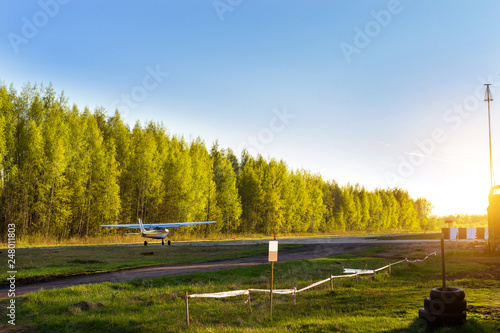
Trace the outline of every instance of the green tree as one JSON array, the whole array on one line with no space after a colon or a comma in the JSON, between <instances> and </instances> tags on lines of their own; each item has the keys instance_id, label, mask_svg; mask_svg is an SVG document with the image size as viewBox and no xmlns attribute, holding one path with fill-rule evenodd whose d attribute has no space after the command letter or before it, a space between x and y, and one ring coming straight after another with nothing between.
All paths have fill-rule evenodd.
<instances>
[{"instance_id":1,"label":"green tree","mask_svg":"<svg viewBox=\"0 0 500 333\"><path fill-rule=\"evenodd\" d=\"M263 176L261 182L261 186L263 195L262 210L262 218L260 226L260 230L266 234L276 233L280 230L284 222L282 209L283 203L281 198L284 175L286 171L286 166L281 162L279 163L273 159L265 166ZM261 163L264 164L262 157L260 155Z\"/></svg>"},{"instance_id":2,"label":"green tree","mask_svg":"<svg viewBox=\"0 0 500 333\"><path fill-rule=\"evenodd\" d=\"M131 173L133 199L132 203L134 210L135 222L140 218L151 223L159 222L157 212L159 211L164 191L161 172L162 159L158 149L157 141L155 135L151 129L142 129L137 122L132 132L133 155L130 167L132 174Z\"/></svg>"},{"instance_id":3,"label":"green tree","mask_svg":"<svg viewBox=\"0 0 500 333\"><path fill-rule=\"evenodd\" d=\"M201 221L212 220L212 216L217 216L216 186L213 177L213 163L207 150L204 142L199 138L190 143L189 154L191 158L192 179L193 179L191 191L192 197L190 208L190 212L191 220ZM201 234L207 235L212 232L216 232L220 225L203 225L199 226L191 226L183 228L186 232L192 231Z\"/></svg>"},{"instance_id":4,"label":"green tree","mask_svg":"<svg viewBox=\"0 0 500 333\"><path fill-rule=\"evenodd\" d=\"M370 223L371 222L370 215L370 205L367 192L364 187L363 187L358 184L355 185L354 193L357 199L357 208L359 216L357 228L359 230L368 230L371 228Z\"/></svg>"},{"instance_id":5,"label":"green tree","mask_svg":"<svg viewBox=\"0 0 500 333\"><path fill-rule=\"evenodd\" d=\"M349 185L342 187L342 205L344 218L347 230L358 230L359 224L359 210L358 212L359 204L359 199L355 196L353 186Z\"/></svg>"},{"instance_id":6,"label":"green tree","mask_svg":"<svg viewBox=\"0 0 500 333\"><path fill-rule=\"evenodd\" d=\"M415 209L417 213L417 217L419 221L419 225L422 230L428 230L430 226L429 223L429 218L432 211L432 205L429 201L424 198L418 198L415 202Z\"/></svg>"},{"instance_id":7,"label":"green tree","mask_svg":"<svg viewBox=\"0 0 500 333\"><path fill-rule=\"evenodd\" d=\"M164 162L163 173L164 190L163 207L162 209L165 217L165 222L174 222L189 221L191 217L189 208L192 201L192 193L193 181L191 159L189 152L189 147L183 138L172 137L168 147L167 157Z\"/></svg>"},{"instance_id":8,"label":"green tree","mask_svg":"<svg viewBox=\"0 0 500 333\"><path fill-rule=\"evenodd\" d=\"M413 201L410 197L407 191L397 188L393 190L394 196L399 204L399 215L398 220L399 228L406 230L417 230L419 226L418 224L417 213L414 206Z\"/></svg>"},{"instance_id":9,"label":"green tree","mask_svg":"<svg viewBox=\"0 0 500 333\"><path fill-rule=\"evenodd\" d=\"M22 149L23 157L19 166L20 170L18 177L15 181L17 183L14 189L19 192L20 200L18 203L21 215L20 218L22 232L29 230L33 233L41 232L42 227L41 214L43 211L43 207L38 200L40 193L40 180L43 170L43 140L42 131L35 121L30 119L24 128Z\"/></svg>"},{"instance_id":10,"label":"green tree","mask_svg":"<svg viewBox=\"0 0 500 333\"><path fill-rule=\"evenodd\" d=\"M323 216L326 211L326 208L323 201L323 181L320 176L311 175L306 172L306 182L308 198L308 202L307 217L310 227L309 231L312 233L316 233L321 227L321 223L323 219Z\"/></svg>"},{"instance_id":11,"label":"green tree","mask_svg":"<svg viewBox=\"0 0 500 333\"><path fill-rule=\"evenodd\" d=\"M369 225L372 230L380 230L383 228L384 212L383 202L381 197L379 191L375 191L368 194L369 202L369 213L370 221Z\"/></svg>"},{"instance_id":12,"label":"green tree","mask_svg":"<svg viewBox=\"0 0 500 333\"><path fill-rule=\"evenodd\" d=\"M304 220L306 213L307 208L306 197L307 195L305 177L304 179L302 171L291 171L285 178L285 182L282 193L284 210L284 218L285 222L280 231L284 233L295 232L306 232L308 225Z\"/></svg>"},{"instance_id":13,"label":"green tree","mask_svg":"<svg viewBox=\"0 0 500 333\"><path fill-rule=\"evenodd\" d=\"M42 126L42 131L44 146L43 172L39 180L40 184L40 200L41 214L44 220L44 229L43 233L47 238L51 235L56 235L62 237L65 222L71 214L69 204L69 191L65 172L67 167L67 155L66 150L69 144L68 129L65 114L64 106L59 104L55 97L53 89L49 86L46 90L43 99L44 118Z\"/></svg>"},{"instance_id":14,"label":"green tree","mask_svg":"<svg viewBox=\"0 0 500 333\"><path fill-rule=\"evenodd\" d=\"M4 161L7 154L6 139L6 121L3 109L5 104L7 100L6 91L0 86L0 197L2 192L5 180L5 176L6 170L5 171Z\"/></svg>"},{"instance_id":15,"label":"green tree","mask_svg":"<svg viewBox=\"0 0 500 333\"><path fill-rule=\"evenodd\" d=\"M240 219L242 212L241 203L237 187L237 177L232 163L230 159L230 152L223 151L219 151L217 141L212 148L211 152L211 156L213 163L213 178L216 185L217 192L216 196L218 216L220 216L219 221L222 227L223 225L226 232L226 236L236 231L241 221Z\"/></svg>"},{"instance_id":16,"label":"green tree","mask_svg":"<svg viewBox=\"0 0 500 333\"><path fill-rule=\"evenodd\" d=\"M263 177L262 162L258 163L246 152L242 152L242 163L240 169L240 178L238 191L241 199L242 211L242 225L240 229L242 233L247 233L262 232L259 229L260 222L262 218L262 209L264 198L261 186L261 178Z\"/></svg>"},{"instance_id":17,"label":"green tree","mask_svg":"<svg viewBox=\"0 0 500 333\"><path fill-rule=\"evenodd\" d=\"M114 144L118 173L119 196L121 205L119 220L131 223L137 223L136 216L134 213L132 202L134 201L133 188L133 173L131 169L131 164L133 161L133 156L132 135L130 129L123 121L118 111L116 110L113 116L108 119L108 135L104 137L106 141ZM109 152L114 150L108 145Z\"/></svg>"}]
</instances>

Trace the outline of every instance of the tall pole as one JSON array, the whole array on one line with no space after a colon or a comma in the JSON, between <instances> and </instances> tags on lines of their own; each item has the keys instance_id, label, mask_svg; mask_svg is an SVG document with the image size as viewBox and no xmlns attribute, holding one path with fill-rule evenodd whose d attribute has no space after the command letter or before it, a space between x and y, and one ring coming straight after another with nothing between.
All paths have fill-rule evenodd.
<instances>
[{"instance_id":1,"label":"tall pole","mask_svg":"<svg viewBox=\"0 0 500 333\"><path fill-rule=\"evenodd\" d=\"M488 102L488 114L489 134L489 147L490 167L490 179L491 187L493 187L493 181L492 162L491 139L491 130L490 111L490 101L493 101L491 94L490 87L491 84L485 84L486 88L486 92L484 100Z\"/></svg>"},{"instance_id":2,"label":"tall pole","mask_svg":"<svg viewBox=\"0 0 500 333\"><path fill-rule=\"evenodd\" d=\"M444 238L444 233L442 233L441 236L441 251L442 269L442 284L443 292L446 288L446 276L445 263Z\"/></svg>"},{"instance_id":3,"label":"tall pole","mask_svg":"<svg viewBox=\"0 0 500 333\"><path fill-rule=\"evenodd\" d=\"M270 294L270 318L272 321L272 316L273 298L273 279L274 265L274 261L272 261L271 273L271 277Z\"/></svg>"},{"instance_id":4,"label":"tall pole","mask_svg":"<svg viewBox=\"0 0 500 333\"><path fill-rule=\"evenodd\" d=\"M189 329L189 304L188 302L189 298L187 290L185 293L185 301L186 317L186 324Z\"/></svg>"}]
</instances>

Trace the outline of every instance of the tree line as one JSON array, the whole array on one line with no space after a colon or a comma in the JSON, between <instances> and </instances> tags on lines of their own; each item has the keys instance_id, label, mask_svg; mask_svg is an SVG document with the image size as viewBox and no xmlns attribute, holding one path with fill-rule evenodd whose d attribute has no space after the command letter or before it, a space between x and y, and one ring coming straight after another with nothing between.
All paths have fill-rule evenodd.
<instances>
[{"instance_id":1,"label":"tree line","mask_svg":"<svg viewBox=\"0 0 500 333\"><path fill-rule=\"evenodd\" d=\"M217 142L208 148L200 138L188 142L181 136L170 134L163 125L152 121L143 125L138 122L131 128L122 120L118 109L110 117L102 107L91 110L74 105L70 106L63 92L57 96L53 88L28 84L19 92L11 86L0 85L0 223L4 231L8 223L15 223L18 235L36 235L61 239L90 236L113 232L99 228L99 224L136 223L139 217L147 223L217 220L217 224L181 227L179 233L203 236L243 234L302 233L398 229L417 230L429 228L431 205L425 198L412 199L407 191L399 188L368 190L359 185L341 185L304 170L292 170L284 161L254 156L245 151L238 157L229 149L220 148Z\"/></svg>"}]
</instances>

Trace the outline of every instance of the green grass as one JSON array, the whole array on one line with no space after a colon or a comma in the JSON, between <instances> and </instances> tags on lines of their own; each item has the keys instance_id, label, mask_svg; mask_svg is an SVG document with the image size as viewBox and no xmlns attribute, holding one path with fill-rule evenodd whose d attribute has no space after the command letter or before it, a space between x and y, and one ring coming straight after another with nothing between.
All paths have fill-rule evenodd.
<instances>
[{"instance_id":1,"label":"green grass","mask_svg":"<svg viewBox=\"0 0 500 333\"><path fill-rule=\"evenodd\" d=\"M380 247L367 248L369 249L362 250L357 252L356 255L361 256L372 256L377 254L381 252L385 249L391 246L378 246Z\"/></svg>"},{"instance_id":2,"label":"green grass","mask_svg":"<svg viewBox=\"0 0 500 333\"><path fill-rule=\"evenodd\" d=\"M420 233L416 234L400 235L397 234L393 235L385 235L370 237L379 240L437 240L441 239L441 233L439 232L437 233Z\"/></svg>"},{"instance_id":3,"label":"green grass","mask_svg":"<svg viewBox=\"0 0 500 333\"><path fill-rule=\"evenodd\" d=\"M146 280L140 279L124 283L107 283L36 292L17 300L17 325L40 332L249 332L424 332L423 322L417 319L419 308L423 307L423 300L429 293L431 288L440 285L440 260L433 259L430 263L403 264L393 267L392 274L380 273L375 281L370 277L361 278L358 283L353 279L335 280L333 292L328 283L297 295L297 304L293 305L293 297L289 295L274 295L273 320L269 321L269 294L251 293L251 305L244 304L245 296L225 299L190 299L191 328L187 329L185 323L185 307L184 292L201 293L253 288L269 288L270 265L264 265L213 272ZM375 269L395 260L341 255L329 258L275 264L275 288L300 288L327 277L331 274L339 274L343 267ZM500 280L462 278L448 284L464 288L469 306L468 324L457 330L443 329L435 332L499 332ZM446 271L450 276L469 272L486 271L500 264L500 258L491 257L479 258L457 258L449 258ZM5 307L7 302L1 303L0 323L6 324Z\"/></svg>"},{"instance_id":4,"label":"green grass","mask_svg":"<svg viewBox=\"0 0 500 333\"><path fill-rule=\"evenodd\" d=\"M31 282L45 280L49 278L82 274L104 272L156 265L189 263L247 257L267 253L269 248L265 243L256 245L228 246L176 246L166 247L150 246L146 247L140 246L110 246L88 247L40 248L24 248L16 249L16 266L18 282ZM5 270L0 273L0 285L7 285L7 274ZM300 245L281 245L280 250L297 247ZM5 252L7 250L0 250L0 253Z\"/></svg>"}]
</instances>

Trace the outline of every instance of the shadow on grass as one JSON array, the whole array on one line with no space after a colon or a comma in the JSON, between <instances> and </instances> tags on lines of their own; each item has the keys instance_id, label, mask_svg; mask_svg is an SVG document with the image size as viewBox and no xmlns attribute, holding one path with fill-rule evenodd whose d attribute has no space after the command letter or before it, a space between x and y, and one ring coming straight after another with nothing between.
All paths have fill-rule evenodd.
<instances>
[{"instance_id":1,"label":"shadow on grass","mask_svg":"<svg viewBox=\"0 0 500 333\"><path fill-rule=\"evenodd\" d=\"M412 322L410 326L402 329L398 329L387 331L387 333L405 332L410 333L422 333L426 332L441 333L455 332L462 333L481 333L496 332L500 332L500 331L487 323L480 322L475 318L468 319L466 324L461 326L447 327L435 327L429 326L425 320L417 318Z\"/></svg>"}]
</instances>

